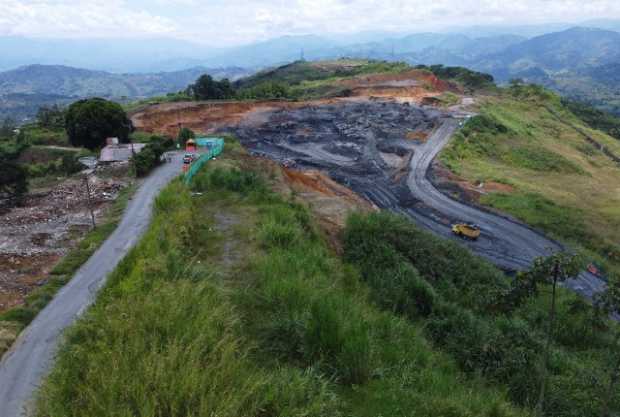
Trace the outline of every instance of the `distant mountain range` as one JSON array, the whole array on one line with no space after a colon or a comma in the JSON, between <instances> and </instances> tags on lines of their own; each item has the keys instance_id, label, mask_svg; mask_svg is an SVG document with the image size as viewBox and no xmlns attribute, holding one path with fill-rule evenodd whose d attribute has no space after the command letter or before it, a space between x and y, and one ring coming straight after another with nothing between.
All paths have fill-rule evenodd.
<instances>
[{"instance_id":1,"label":"distant mountain range","mask_svg":"<svg viewBox=\"0 0 620 417\"><path fill-rule=\"evenodd\" d=\"M511 46L502 51L465 64L475 69L493 74L499 82L505 82L511 79L519 79L544 85L569 97L589 102L604 109L620 115L620 33L601 29L573 28L565 31L543 35Z\"/></svg>"},{"instance_id":2,"label":"distant mountain range","mask_svg":"<svg viewBox=\"0 0 620 417\"><path fill-rule=\"evenodd\" d=\"M592 21L593 28L570 28L566 25L540 26L463 28L462 33L420 33L407 35L384 32L367 32L343 36L286 36L235 48L213 48L178 40L141 40L137 41L101 40L40 40L0 37L0 71L22 63L56 64L61 63L66 65L30 65L0 73L0 118L9 114L22 117L32 114L38 103L68 102L77 97L98 96L117 99L132 99L163 94L182 89L203 73L208 72L218 78L226 77L236 79L260 69L294 61L303 57L308 60L331 59L343 57L406 61L411 64L438 64L467 67L492 74L500 83L516 78L545 85L567 96L590 102L602 108L620 114L620 32L620 21ZM550 28L559 30L551 33L543 33Z\"/></svg>"},{"instance_id":3,"label":"distant mountain range","mask_svg":"<svg viewBox=\"0 0 620 417\"><path fill-rule=\"evenodd\" d=\"M257 68L271 66L295 60L302 56L308 60L331 59L343 57L406 61L411 64L462 66L492 74L498 82L505 83L514 78L541 84L569 97L589 102L603 109L620 114L620 33L612 29L620 30L620 23L613 21L593 21L599 28L569 28L565 25L555 25L563 30L531 37L519 35L539 32L542 28L534 26L515 28L513 33L496 33L492 30L479 30L487 35L480 37L458 33L422 33L393 37L384 34L376 40L366 41L373 38L350 38L346 41L317 36L289 37L279 38L223 52L207 60L214 66L238 65Z\"/></svg>"},{"instance_id":4,"label":"distant mountain range","mask_svg":"<svg viewBox=\"0 0 620 417\"><path fill-rule=\"evenodd\" d=\"M184 89L203 74L208 73L217 79L228 78L234 80L250 74L250 71L235 67L216 69L198 67L181 71L138 74L117 74L101 71L95 71L55 65L31 65L0 73L0 119L9 116L20 121L36 114L39 106L55 104L64 105L80 98L97 96L120 101L140 99L179 91Z\"/></svg>"}]
</instances>

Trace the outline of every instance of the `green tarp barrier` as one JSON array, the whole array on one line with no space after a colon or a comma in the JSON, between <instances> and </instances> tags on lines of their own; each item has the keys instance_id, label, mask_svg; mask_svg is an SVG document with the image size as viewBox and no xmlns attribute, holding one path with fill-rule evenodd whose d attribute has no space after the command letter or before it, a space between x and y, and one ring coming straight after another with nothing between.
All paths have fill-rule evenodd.
<instances>
[{"instance_id":1,"label":"green tarp barrier","mask_svg":"<svg viewBox=\"0 0 620 417\"><path fill-rule=\"evenodd\" d=\"M184 182L189 185L194 175L201 169L203 165L213 158L221 154L224 147L224 140L221 138L199 138L195 141L200 148L204 148L207 150L200 152L201 156L191 164L189 170L185 173Z\"/></svg>"},{"instance_id":2,"label":"green tarp barrier","mask_svg":"<svg viewBox=\"0 0 620 417\"><path fill-rule=\"evenodd\" d=\"M198 147L204 147L215 146L216 143L222 142L223 144L223 139L218 137L200 137L194 139Z\"/></svg>"}]
</instances>

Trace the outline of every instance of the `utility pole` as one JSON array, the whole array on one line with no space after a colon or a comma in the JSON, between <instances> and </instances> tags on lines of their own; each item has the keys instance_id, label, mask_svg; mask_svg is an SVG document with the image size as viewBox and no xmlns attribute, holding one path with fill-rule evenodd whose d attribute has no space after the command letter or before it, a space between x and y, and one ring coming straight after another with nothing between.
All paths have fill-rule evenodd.
<instances>
[{"instance_id":1,"label":"utility pole","mask_svg":"<svg viewBox=\"0 0 620 417\"><path fill-rule=\"evenodd\" d=\"M95 229L96 227L95 217L94 215L91 197L90 185L89 184L88 175L87 173L84 177L84 182L85 180L87 194L88 204L88 208L90 212L92 224L92 228Z\"/></svg>"}]
</instances>

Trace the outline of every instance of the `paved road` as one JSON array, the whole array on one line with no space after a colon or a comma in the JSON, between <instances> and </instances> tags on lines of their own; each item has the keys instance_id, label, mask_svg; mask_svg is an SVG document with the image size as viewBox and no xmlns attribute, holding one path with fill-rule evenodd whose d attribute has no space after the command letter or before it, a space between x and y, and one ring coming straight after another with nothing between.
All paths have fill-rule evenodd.
<instances>
[{"instance_id":1,"label":"paved road","mask_svg":"<svg viewBox=\"0 0 620 417\"><path fill-rule=\"evenodd\" d=\"M95 253L77 272L73 278L22 333L9 352L5 354L0 364L0 417L18 417L28 414L34 392L51 366L62 332L69 326L94 302L97 291L102 287L107 276L127 253L138 241L149 225L152 212L153 201L163 187L181 171L181 161L179 155L175 155L171 163L164 164L155 170L143 183L129 203L119 226Z\"/></svg>"},{"instance_id":2,"label":"paved road","mask_svg":"<svg viewBox=\"0 0 620 417\"><path fill-rule=\"evenodd\" d=\"M458 120L448 119L438 128L425 144L417 147L411 162L411 169L407 182L414 196L449 219L477 223L481 228L481 238L477 241L459 240L474 251L500 267L511 270L520 270L527 269L536 257L552 254L562 249L561 245L511 218L490 213L462 203L452 199L435 188L428 178L428 170L433 160L450 139L458 127ZM584 271L578 278L567 283L566 286L591 299L594 294L605 289L605 284L602 280L590 273ZM427 213L409 209L408 214L413 217L426 228L440 235L453 238L450 227Z\"/></svg>"}]
</instances>

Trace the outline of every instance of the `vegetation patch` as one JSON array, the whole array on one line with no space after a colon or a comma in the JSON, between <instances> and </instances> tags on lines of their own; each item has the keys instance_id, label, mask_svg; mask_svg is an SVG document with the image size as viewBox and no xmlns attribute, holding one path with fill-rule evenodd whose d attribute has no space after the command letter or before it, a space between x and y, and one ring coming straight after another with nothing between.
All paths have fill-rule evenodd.
<instances>
[{"instance_id":1,"label":"vegetation patch","mask_svg":"<svg viewBox=\"0 0 620 417\"><path fill-rule=\"evenodd\" d=\"M515 416L528 415L506 402L503 391L484 384L477 377L467 379L447 355L433 350L422 333L422 326L376 308L369 298L369 289L355 270L347 266L327 248L308 211L296 202L269 191L274 184L251 168L231 145L224 155L196 176L190 191L178 180L165 189L156 201L153 223L144 238L112 275L97 302L68 333L56 366L41 391L38 415L210 415L235 416L248 415L309 416L324 415ZM237 246L247 248L251 256L239 257L234 268L221 268L230 239L237 239ZM243 221L232 233L220 233L218 223L222 213Z\"/></svg>"},{"instance_id":2,"label":"vegetation patch","mask_svg":"<svg viewBox=\"0 0 620 417\"><path fill-rule=\"evenodd\" d=\"M600 130L619 140L620 138L620 117L598 109L587 104L567 99L563 99L562 104L582 121L592 128Z\"/></svg>"},{"instance_id":3,"label":"vegetation patch","mask_svg":"<svg viewBox=\"0 0 620 417\"><path fill-rule=\"evenodd\" d=\"M362 273L363 280L369 285L371 298L386 311L392 311L414 323L423 324L424 332L436 347L450 354L465 372L473 376L482 376L489 382L506 389L512 401L521 406L535 408L542 376L541 362L551 300L548 287L532 292L523 292L529 285L527 275L520 275L512 282L494 267L453 242L440 239L420 230L406 219L385 213L376 213L364 216L357 215L350 218L344 236L345 258L357 266ZM599 416L606 386L610 375L607 363L608 353L614 350L612 329L615 325L572 292L561 290L558 299L557 339L552 346L552 365L548 381L549 389L544 416ZM620 406L620 393L616 392L613 400L616 407Z\"/></svg>"}]
</instances>

